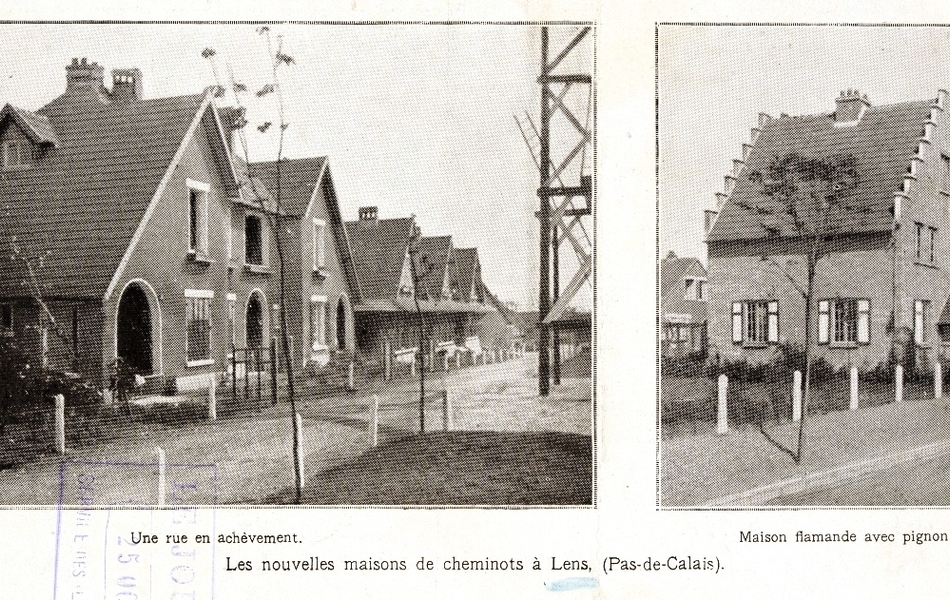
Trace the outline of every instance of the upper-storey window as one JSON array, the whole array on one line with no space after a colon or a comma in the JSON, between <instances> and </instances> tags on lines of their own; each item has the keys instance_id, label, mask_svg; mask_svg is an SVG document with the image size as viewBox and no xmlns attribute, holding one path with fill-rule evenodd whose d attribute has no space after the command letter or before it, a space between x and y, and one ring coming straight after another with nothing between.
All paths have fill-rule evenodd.
<instances>
[{"instance_id":1,"label":"upper-storey window","mask_svg":"<svg viewBox=\"0 0 950 600\"><path fill-rule=\"evenodd\" d=\"M935 243L937 232L937 228L920 223L916 223L916 258L917 262L926 263L930 264L935 262Z\"/></svg>"},{"instance_id":2,"label":"upper-storey window","mask_svg":"<svg viewBox=\"0 0 950 600\"><path fill-rule=\"evenodd\" d=\"M187 179L188 197L189 241L189 253L198 257L207 257L208 253L208 197L209 185Z\"/></svg>"},{"instance_id":3,"label":"upper-storey window","mask_svg":"<svg viewBox=\"0 0 950 600\"><path fill-rule=\"evenodd\" d=\"M21 142L14 140L8 140L3 142L3 164L4 168L10 168L25 165L28 163L30 149Z\"/></svg>"},{"instance_id":4,"label":"upper-storey window","mask_svg":"<svg viewBox=\"0 0 950 600\"><path fill-rule=\"evenodd\" d=\"M313 253L312 259L314 272L326 267L325 244L325 239L326 223L322 220L314 218L313 223L312 239Z\"/></svg>"},{"instance_id":5,"label":"upper-storey window","mask_svg":"<svg viewBox=\"0 0 950 600\"><path fill-rule=\"evenodd\" d=\"M245 264L261 266L265 264L264 257L264 243L263 236L264 232L261 218L256 215L246 215L245 220Z\"/></svg>"},{"instance_id":6,"label":"upper-storey window","mask_svg":"<svg viewBox=\"0 0 950 600\"><path fill-rule=\"evenodd\" d=\"M707 280L700 278L685 278L685 299L689 300L704 301L706 300L706 292Z\"/></svg>"}]
</instances>

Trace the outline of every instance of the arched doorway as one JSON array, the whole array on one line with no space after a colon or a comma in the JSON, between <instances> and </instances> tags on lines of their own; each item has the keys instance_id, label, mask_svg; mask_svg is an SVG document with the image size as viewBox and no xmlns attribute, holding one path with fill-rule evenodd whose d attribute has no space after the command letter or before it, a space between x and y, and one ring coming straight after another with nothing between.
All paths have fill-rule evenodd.
<instances>
[{"instance_id":1,"label":"arched doorway","mask_svg":"<svg viewBox=\"0 0 950 600\"><path fill-rule=\"evenodd\" d=\"M346 299L343 295L338 300L336 312L336 344L338 350L345 350L347 347L347 307L345 303Z\"/></svg>"},{"instance_id":2,"label":"arched doorway","mask_svg":"<svg viewBox=\"0 0 950 600\"><path fill-rule=\"evenodd\" d=\"M254 291L249 298L246 311L246 339L247 347L252 348L257 348L263 346L264 334L264 314L263 303L260 292Z\"/></svg>"},{"instance_id":3,"label":"arched doorway","mask_svg":"<svg viewBox=\"0 0 950 600\"><path fill-rule=\"evenodd\" d=\"M137 374L148 375L153 373L152 313L146 291L139 284L133 283L126 287L120 299L117 314L117 355Z\"/></svg>"}]
</instances>

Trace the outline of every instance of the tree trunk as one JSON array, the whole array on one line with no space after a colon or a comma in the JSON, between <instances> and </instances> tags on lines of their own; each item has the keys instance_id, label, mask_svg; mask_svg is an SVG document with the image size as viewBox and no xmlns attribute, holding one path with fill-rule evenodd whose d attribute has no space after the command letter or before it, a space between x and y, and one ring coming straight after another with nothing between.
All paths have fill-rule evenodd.
<instances>
[{"instance_id":1,"label":"tree trunk","mask_svg":"<svg viewBox=\"0 0 950 600\"><path fill-rule=\"evenodd\" d=\"M804 440L804 428L808 413L808 407L810 398L812 365L813 360L812 341L813 330L812 323L812 301L814 294L814 283L816 271L816 252L813 243L808 255L807 274L807 287L805 301L805 350L806 360L804 389L798 435L797 451L794 458L797 465L802 459Z\"/></svg>"}]
</instances>

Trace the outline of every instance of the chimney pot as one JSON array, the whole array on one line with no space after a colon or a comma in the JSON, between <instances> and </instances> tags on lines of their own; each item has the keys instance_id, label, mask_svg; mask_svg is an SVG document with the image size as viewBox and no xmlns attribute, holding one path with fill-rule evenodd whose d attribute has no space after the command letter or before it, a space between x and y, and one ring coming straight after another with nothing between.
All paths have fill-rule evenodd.
<instances>
[{"instance_id":1,"label":"chimney pot","mask_svg":"<svg viewBox=\"0 0 950 600\"><path fill-rule=\"evenodd\" d=\"M66 66L67 76L67 89L78 87L92 87L98 89L103 88L103 78L104 72L103 67L99 65L95 62L89 63L86 57L79 61L74 57L70 64Z\"/></svg>"},{"instance_id":2,"label":"chimney pot","mask_svg":"<svg viewBox=\"0 0 950 600\"><path fill-rule=\"evenodd\" d=\"M834 113L834 119L836 123L851 123L859 121L870 104L866 94L862 96L858 90L848 88L847 93L836 99L836 109Z\"/></svg>"},{"instance_id":3,"label":"chimney pot","mask_svg":"<svg viewBox=\"0 0 950 600\"><path fill-rule=\"evenodd\" d=\"M378 217L378 206L369 206L365 207L359 207L359 221L376 221Z\"/></svg>"},{"instance_id":4,"label":"chimney pot","mask_svg":"<svg viewBox=\"0 0 950 600\"><path fill-rule=\"evenodd\" d=\"M137 68L131 68L129 69L115 69L112 71L113 85L111 94L114 102L131 102L141 100L143 96L142 71Z\"/></svg>"}]
</instances>

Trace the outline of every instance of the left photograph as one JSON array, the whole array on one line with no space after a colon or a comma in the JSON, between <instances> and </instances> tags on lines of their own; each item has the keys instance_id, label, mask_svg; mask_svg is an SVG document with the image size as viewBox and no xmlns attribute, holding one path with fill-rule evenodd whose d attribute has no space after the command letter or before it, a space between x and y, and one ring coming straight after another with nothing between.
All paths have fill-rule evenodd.
<instances>
[{"instance_id":1,"label":"left photograph","mask_svg":"<svg viewBox=\"0 0 950 600\"><path fill-rule=\"evenodd\" d=\"M387 505L592 505L591 306L554 306L563 325L542 323L543 341L555 330L556 386L539 385L537 153L525 113L539 110L540 26L349 26L9 25L0 26L10 44L22 43L2 63L0 126L0 503L11 505L226 504ZM566 27L552 35L582 41L586 30ZM61 39L25 60L36 39ZM559 105L583 115L565 91Z\"/></svg>"}]
</instances>

